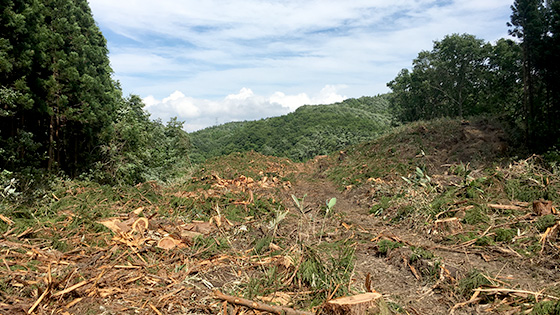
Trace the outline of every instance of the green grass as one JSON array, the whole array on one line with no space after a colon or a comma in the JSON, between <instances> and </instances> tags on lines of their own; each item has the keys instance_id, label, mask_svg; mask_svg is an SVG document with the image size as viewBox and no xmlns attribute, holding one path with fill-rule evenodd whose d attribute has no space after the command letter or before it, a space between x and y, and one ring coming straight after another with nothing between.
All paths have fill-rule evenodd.
<instances>
[{"instance_id":1,"label":"green grass","mask_svg":"<svg viewBox=\"0 0 560 315\"><path fill-rule=\"evenodd\" d=\"M482 286L487 286L493 284L482 272L476 269L472 269L464 278L460 279L459 283L457 287L457 293L467 299L471 297L474 292L474 290Z\"/></svg>"},{"instance_id":2,"label":"green grass","mask_svg":"<svg viewBox=\"0 0 560 315\"><path fill-rule=\"evenodd\" d=\"M543 302L536 303L530 313L532 315L560 315L560 301L541 301Z\"/></svg>"},{"instance_id":3,"label":"green grass","mask_svg":"<svg viewBox=\"0 0 560 315\"><path fill-rule=\"evenodd\" d=\"M377 242L377 248L378 253L382 255L386 255L387 254L389 250L401 247L404 245L402 243L396 242L390 240L382 239Z\"/></svg>"},{"instance_id":4,"label":"green grass","mask_svg":"<svg viewBox=\"0 0 560 315\"><path fill-rule=\"evenodd\" d=\"M201 236L197 236L194 240L191 250L194 256L201 259L205 259L210 258L221 253L230 248L228 241L222 237L217 237L207 236L209 237Z\"/></svg>"},{"instance_id":5,"label":"green grass","mask_svg":"<svg viewBox=\"0 0 560 315\"><path fill-rule=\"evenodd\" d=\"M547 228L551 227L556 224L558 220L559 220L557 216L552 214L542 216L538 218L535 224L535 226L539 232L545 232Z\"/></svg>"}]
</instances>

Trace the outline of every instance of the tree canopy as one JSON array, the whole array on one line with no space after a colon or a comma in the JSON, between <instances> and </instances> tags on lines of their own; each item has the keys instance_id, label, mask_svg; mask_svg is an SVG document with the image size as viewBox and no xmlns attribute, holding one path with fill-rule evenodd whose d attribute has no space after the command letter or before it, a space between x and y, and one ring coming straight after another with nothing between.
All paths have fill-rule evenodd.
<instances>
[{"instance_id":1,"label":"tree canopy","mask_svg":"<svg viewBox=\"0 0 560 315\"><path fill-rule=\"evenodd\" d=\"M493 45L468 34L455 34L447 36L442 41L435 41L432 51L422 51L413 62L412 70L404 69L387 85L392 89L391 108L398 119L404 122L445 116L458 117L485 114L498 115L524 129L527 146L535 152L542 152L560 144L560 0L515 0L513 4L509 33L519 41L500 39Z\"/></svg>"},{"instance_id":2,"label":"tree canopy","mask_svg":"<svg viewBox=\"0 0 560 315\"><path fill-rule=\"evenodd\" d=\"M325 105L310 105L302 106L292 113L282 116L247 122L235 122L209 128L190 134L192 143L191 159L196 162L212 157L230 153L253 150L268 155L287 157L297 161L301 161L342 149L347 146L371 139L387 130L391 123L391 116L388 112L388 95L382 95L374 97L364 97L357 99L349 99L337 104Z\"/></svg>"},{"instance_id":3,"label":"tree canopy","mask_svg":"<svg viewBox=\"0 0 560 315\"><path fill-rule=\"evenodd\" d=\"M516 43L510 40L501 39L494 45L468 34L453 34L446 36L442 41L435 41L432 51L421 51L413 62L412 70L403 69L395 79L388 83L393 92L391 103L391 108L394 114L403 122L441 117L460 117L499 112L511 102L515 102L520 92L519 87L519 78L520 70L519 63L520 51Z\"/></svg>"},{"instance_id":4,"label":"tree canopy","mask_svg":"<svg viewBox=\"0 0 560 315\"><path fill-rule=\"evenodd\" d=\"M167 177L175 166L188 164L188 136L182 129L182 123L175 119L164 125L159 121L150 121L149 116L143 109L144 105L138 96L123 97L119 84L113 80L105 39L95 23L87 0L0 0L0 117L0 169L30 172L41 170L51 171L62 171L71 176L87 173L112 181L136 182L149 179Z\"/></svg>"}]
</instances>

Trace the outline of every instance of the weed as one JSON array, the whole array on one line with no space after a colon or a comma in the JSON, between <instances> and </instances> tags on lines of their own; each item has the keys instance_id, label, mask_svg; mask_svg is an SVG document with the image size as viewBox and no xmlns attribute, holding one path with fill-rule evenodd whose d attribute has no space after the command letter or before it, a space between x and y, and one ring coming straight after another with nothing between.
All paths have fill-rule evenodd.
<instances>
[{"instance_id":1,"label":"weed","mask_svg":"<svg viewBox=\"0 0 560 315\"><path fill-rule=\"evenodd\" d=\"M448 210L455 202L456 197L459 189L455 187L451 187L441 193L436 195L432 201L429 206L429 210L430 214L434 216L439 213ZM448 215L451 215L450 211Z\"/></svg>"},{"instance_id":2,"label":"weed","mask_svg":"<svg viewBox=\"0 0 560 315\"><path fill-rule=\"evenodd\" d=\"M538 303L534 305L533 309L530 314L533 315L560 315L560 301L544 301Z\"/></svg>"},{"instance_id":3,"label":"weed","mask_svg":"<svg viewBox=\"0 0 560 315\"><path fill-rule=\"evenodd\" d=\"M492 283L483 273L476 269L473 269L462 279L459 282L457 289L457 293L462 296L469 299L472 294L473 290L474 290L482 286L492 285Z\"/></svg>"},{"instance_id":4,"label":"weed","mask_svg":"<svg viewBox=\"0 0 560 315\"><path fill-rule=\"evenodd\" d=\"M389 309L392 313L400 314L404 314L406 312L404 308L400 305L395 302L388 301L387 304L387 305Z\"/></svg>"},{"instance_id":5,"label":"weed","mask_svg":"<svg viewBox=\"0 0 560 315\"><path fill-rule=\"evenodd\" d=\"M300 199L295 196L296 195L291 195L292 199L302 214L303 215L305 215L305 210L304 201L307 194L306 194Z\"/></svg>"},{"instance_id":6,"label":"weed","mask_svg":"<svg viewBox=\"0 0 560 315\"><path fill-rule=\"evenodd\" d=\"M462 178L464 186L465 185L467 185L470 181L474 179L474 178L470 176L472 170L469 169L470 163L464 164L461 161L460 164L452 165L450 168L449 173L452 174L456 175Z\"/></svg>"},{"instance_id":7,"label":"weed","mask_svg":"<svg viewBox=\"0 0 560 315\"><path fill-rule=\"evenodd\" d=\"M230 247L226 239L219 237L210 237L198 236L193 240L192 250L194 251L194 255L204 259L209 258Z\"/></svg>"},{"instance_id":8,"label":"weed","mask_svg":"<svg viewBox=\"0 0 560 315\"><path fill-rule=\"evenodd\" d=\"M409 184L412 184L421 186L426 188L431 187L431 183L432 181L430 176L428 176L425 170L420 168L421 167L416 167L415 172L413 175L409 175L408 177L401 176L402 179Z\"/></svg>"},{"instance_id":9,"label":"weed","mask_svg":"<svg viewBox=\"0 0 560 315\"><path fill-rule=\"evenodd\" d=\"M480 197L480 195L484 194L484 192L483 188L487 179L486 177L482 177L474 180L469 181L465 186L465 197L472 199L476 199Z\"/></svg>"},{"instance_id":10,"label":"weed","mask_svg":"<svg viewBox=\"0 0 560 315\"><path fill-rule=\"evenodd\" d=\"M430 260L430 259L434 258L434 254L431 252L427 250L420 247L416 247L412 248L412 253L410 257L409 256L409 260L411 263L421 259L426 259Z\"/></svg>"},{"instance_id":11,"label":"weed","mask_svg":"<svg viewBox=\"0 0 560 315\"><path fill-rule=\"evenodd\" d=\"M299 271L298 269L297 277L301 282L314 289L316 289L320 284L319 280L326 277L325 268L324 264L321 261L315 249L309 247L305 247L303 259Z\"/></svg>"},{"instance_id":12,"label":"weed","mask_svg":"<svg viewBox=\"0 0 560 315\"><path fill-rule=\"evenodd\" d=\"M333 209L336 204L337 199L335 198L331 198L331 199L326 201L326 204L325 217L321 226L321 230L320 234L322 238L324 230L324 229L327 219L331 213ZM321 239L318 241L321 242Z\"/></svg>"},{"instance_id":13,"label":"weed","mask_svg":"<svg viewBox=\"0 0 560 315\"><path fill-rule=\"evenodd\" d=\"M488 236L483 236L478 238L477 238L474 244L478 246L486 246L494 244L494 242L492 238Z\"/></svg>"},{"instance_id":14,"label":"weed","mask_svg":"<svg viewBox=\"0 0 560 315\"><path fill-rule=\"evenodd\" d=\"M289 212L289 210L283 211L285 212L280 211L280 207L275 213L275 217L270 221L268 226L269 230L272 230L272 235L269 242L270 243L275 236L280 222L284 220Z\"/></svg>"},{"instance_id":15,"label":"weed","mask_svg":"<svg viewBox=\"0 0 560 315\"><path fill-rule=\"evenodd\" d=\"M263 275L259 277L251 277L245 288L244 292L244 296L251 299L257 296L265 296L273 292L279 291L279 286L282 282L281 280L284 276L275 265L265 270Z\"/></svg>"},{"instance_id":16,"label":"weed","mask_svg":"<svg viewBox=\"0 0 560 315\"><path fill-rule=\"evenodd\" d=\"M382 239L383 240L379 240L377 244L379 254L385 255L387 254L389 250L401 247L404 245L398 242L394 242L390 240Z\"/></svg>"},{"instance_id":17,"label":"weed","mask_svg":"<svg viewBox=\"0 0 560 315\"><path fill-rule=\"evenodd\" d=\"M369 213L378 216L382 214L386 210L390 207L390 204L392 200L392 198L385 196L381 196L381 197L378 203L374 205L370 208Z\"/></svg>"},{"instance_id":18,"label":"weed","mask_svg":"<svg viewBox=\"0 0 560 315\"><path fill-rule=\"evenodd\" d=\"M257 254L261 254L265 252L269 247L273 239L271 236L267 236L256 240L254 247L254 249Z\"/></svg>"},{"instance_id":19,"label":"weed","mask_svg":"<svg viewBox=\"0 0 560 315\"><path fill-rule=\"evenodd\" d=\"M347 242L340 242L332 244L323 243L323 245L317 248L306 246L303 249L303 254L302 261L296 275L296 280L314 291L312 305L317 305L323 302L329 297L337 297L346 295L348 292L348 285L351 279L351 275L353 271L355 259L355 249L354 245ZM328 260L321 258L318 251L329 256Z\"/></svg>"},{"instance_id":20,"label":"weed","mask_svg":"<svg viewBox=\"0 0 560 315\"><path fill-rule=\"evenodd\" d=\"M495 235L496 233L495 239L497 242L501 242L510 243L513 238L517 233L516 230L512 229L506 229L500 228L494 231Z\"/></svg>"},{"instance_id":21,"label":"weed","mask_svg":"<svg viewBox=\"0 0 560 315\"><path fill-rule=\"evenodd\" d=\"M539 232L544 232L548 228L556 224L557 220L557 216L553 215L554 214L550 214L548 215L542 216L538 218L535 224L535 226Z\"/></svg>"},{"instance_id":22,"label":"weed","mask_svg":"<svg viewBox=\"0 0 560 315\"><path fill-rule=\"evenodd\" d=\"M402 206L398 208L397 212L393 218L391 220L392 223L397 223L403 220L412 214L415 210L416 209L412 206L408 205L404 206Z\"/></svg>"},{"instance_id":23,"label":"weed","mask_svg":"<svg viewBox=\"0 0 560 315\"><path fill-rule=\"evenodd\" d=\"M470 209L469 209L465 212L465 216L463 220L465 224L475 225L479 223L483 223L488 222L489 219L487 215L480 206L476 206Z\"/></svg>"}]
</instances>

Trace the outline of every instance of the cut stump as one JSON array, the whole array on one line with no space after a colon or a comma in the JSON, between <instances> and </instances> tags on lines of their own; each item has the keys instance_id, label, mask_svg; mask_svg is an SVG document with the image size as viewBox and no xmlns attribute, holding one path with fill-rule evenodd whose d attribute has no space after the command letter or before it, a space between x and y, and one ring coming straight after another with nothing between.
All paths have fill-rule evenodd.
<instances>
[{"instance_id":1,"label":"cut stump","mask_svg":"<svg viewBox=\"0 0 560 315\"><path fill-rule=\"evenodd\" d=\"M343 297L328 301L322 305L319 314L324 315L370 315L376 314L387 315L391 314L381 294L376 292L371 292L347 297Z\"/></svg>"}]
</instances>

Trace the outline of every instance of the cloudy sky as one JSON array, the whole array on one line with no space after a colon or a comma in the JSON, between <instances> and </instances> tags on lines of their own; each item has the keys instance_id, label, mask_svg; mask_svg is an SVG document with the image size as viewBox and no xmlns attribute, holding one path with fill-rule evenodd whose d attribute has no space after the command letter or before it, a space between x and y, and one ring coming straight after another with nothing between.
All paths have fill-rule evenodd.
<instances>
[{"instance_id":1,"label":"cloudy sky","mask_svg":"<svg viewBox=\"0 0 560 315\"><path fill-rule=\"evenodd\" d=\"M93 15L107 40L113 69L126 95L132 93L141 96L153 118L160 118L165 121L174 116L185 121L185 129L191 131L231 121L252 120L285 114L304 104L329 104L349 98L388 92L386 83L394 78L402 68L410 67L412 60L422 50L431 50L433 42L453 33L470 33L490 42L506 36L512 0L156 0L89 0Z\"/></svg>"}]
</instances>

